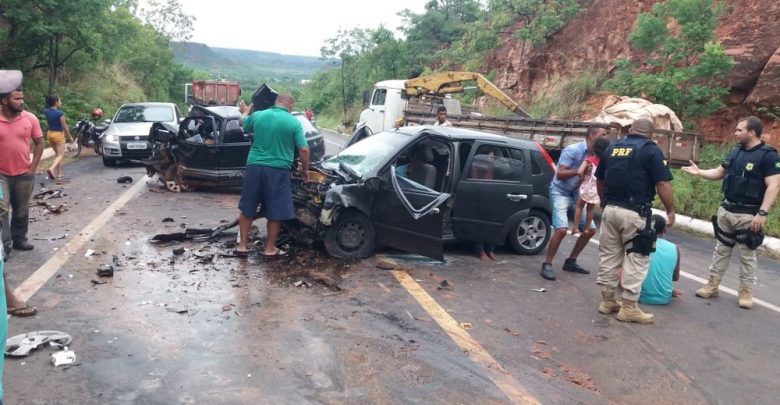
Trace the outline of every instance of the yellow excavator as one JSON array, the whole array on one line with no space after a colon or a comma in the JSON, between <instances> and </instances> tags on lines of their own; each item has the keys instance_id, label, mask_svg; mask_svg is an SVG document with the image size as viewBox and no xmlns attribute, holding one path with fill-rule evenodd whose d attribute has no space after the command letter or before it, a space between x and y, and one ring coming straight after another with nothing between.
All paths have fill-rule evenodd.
<instances>
[{"instance_id":1,"label":"yellow excavator","mask_svg":"<svg viewBox=\"0 0 780 405\"><path fill-rule=\"evenodd\" d=\"M479 73L455 71L449 71L429 74L405 81L405 94L410 97L416 97L428 95L433 96L442 96L447 94L460 93L464 92L465 87L463 81L474 81L481 90L486 94L496 99L517 115L526 118L532 117L524 110L509 96Z\"/></svg>"}]
</instances>

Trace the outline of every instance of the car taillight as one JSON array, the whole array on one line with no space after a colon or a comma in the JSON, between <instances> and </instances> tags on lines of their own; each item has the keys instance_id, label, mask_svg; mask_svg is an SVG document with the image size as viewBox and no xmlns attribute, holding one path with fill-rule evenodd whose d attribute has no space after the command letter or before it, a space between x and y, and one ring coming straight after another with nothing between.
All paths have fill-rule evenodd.
<instances>
[{"instance_id":1,"label":"car taillight","mask_svg":"<svg viewBox=\"0 0 780 405\"><path fill-rule=\"evenodd\" d=\"M535 143L536 147L542 155L551 168L554 174L556 172L556 168L555 164L553 160L549 154L539 143Z\"/></svg>"}]
</instances>

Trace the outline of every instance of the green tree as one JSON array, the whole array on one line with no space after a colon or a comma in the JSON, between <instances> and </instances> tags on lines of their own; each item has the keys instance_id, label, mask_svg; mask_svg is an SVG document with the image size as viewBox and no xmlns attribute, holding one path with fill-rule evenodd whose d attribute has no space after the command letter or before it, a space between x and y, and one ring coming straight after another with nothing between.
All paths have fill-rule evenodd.
<instances>
[{"instance_id":1,"label":"green tree","mask_svg":"<svg viewBox=\"0 0 780 405\"><path fill-rule=\"evenodd\" d=\"M514 32L514 36L518 39L527 41L534 45L540 45L546 43L550 37L564 27L568 20L579 13L581 8L577 0L489 0L489 8L494 15L496 23L500 26L514 25L518 21L523 25Z\"/></svg>"},{"instance_id":2,"label":"green tree","mask_svg":"<svg viewBox=\"0 0 780 405\"><path fill-rule=\"evenodd\" d=\"M358 28L354 28L350 30L339 30L336 36L327 40L326 45L321 48L321 56L324 58L330 58L337 57L342 62L339 68L340 76L341 98L343 114L342 118L346 123L347 119L347 111L349 106L354 100L356 87L353 73L358 63L360 57L370 45L369 40L369 31Z\"/></svg>"},{"instance_id":3,"label":"green tree","mask_svg":"<svg viewBox=\"0 0 780 405\"><path fill-rule=\"evenodd\" d=\"M667 2L654 4L650 13L641 13L637 18L635 28L628 37L631 45L645 55L641 65L629 59L615 60L616 71L612 79L607 82L607 87L627 95L644 97L670 107L684 120L710 114L723 107L722 97L730 90L722 84L734 61L726 54L721 45L715 42L715 31L722 8L720 2L713 0L668 0Z\"/></svg>"}]
</instances>

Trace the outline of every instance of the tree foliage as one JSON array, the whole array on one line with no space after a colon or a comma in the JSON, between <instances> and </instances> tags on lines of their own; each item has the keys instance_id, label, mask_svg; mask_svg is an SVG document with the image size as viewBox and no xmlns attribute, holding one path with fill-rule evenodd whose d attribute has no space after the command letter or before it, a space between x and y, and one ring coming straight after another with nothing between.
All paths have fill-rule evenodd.
<instances>
[{"instance_id":1,"label":"tree foliage","mask_svg":"<svg viewBox=\"0 0 780 405\"><path fill-rule=\"evenodd\" d=\"M608 87L627 95L644 97L668 106L684 119L708 115L723 107L722 97L728 93L728 87L722 83L734 63L719 43L714 42L718 16L722 11L719 2L712 0L668 0L667 2L654 4L651 12L638 15L635 28L628 37L630 44L645 56L641 64L628 59L617 60L614 78L607 82Z\"/></svg>"},{"instance_id":2,"label":"tree foliage","mask_svg":"<svg viewBox=\"0 0 780 405\"><path fill-rule=\"evenodd\" d=\"M322 57L337 57L342 61L337 73L327 72L318 75L304 88L301 101L321 114L338 114L340 122L353 122L362 107L362 93L371 89L376 81L391 79L405 79L444 69L475 71L482 71L487 55L497 47L502 36L514 35L535 44L544 43L580 10L577 0L429 0L420 14L405 10L399 12L404 24L400 28L404 38L397 38L388 28L342 30L322 48ZM464 100L474 99L473 95L464 95Z\"/></svg>"},{"instance_id":3,"label":"tree foliage","mask_svg":"<svg viewBox=\"0 0 780 405\"><path fill-rule=\"evenodd\" d=\"M514 36L518 39L527 41L534 45L545 44L550 37L564 27L568 20L579 13L580 6L577 0L489 0L489 6L498 24L506 26L521 22L521 27L514 31Z\"/></svg>"},{"instance_id":4,"label":"tree foliage","mask_svg":"<svg viewBox=\"0 0 780 405\"><path fill-rule=\"evenodd\" d=\"M135 95L135 84L139 85L146 98L157 101L181 100L182 84L194 76L194 72L175 63L169 42L173 40L189 38L192 27L192 18L184 13L178 0L154 0L145 2L145 8L140 10L135 0L1 0L0 5L0 67L20 69L25 73L25 88L30 100L37 100L39 104L47 93L56 92L69 97L63 104L69 108L102 105L105 101L86 97L105 97L112 93L120 94L124 91ZM118 82L126 83L124 75L129 76L134 90L117 88L104 91L73 91L81 80L95 87ZM46 80L50 84L46 86L39 83ZM58 78L64 79L59 86Z\"/></svg>"}]
</instances>

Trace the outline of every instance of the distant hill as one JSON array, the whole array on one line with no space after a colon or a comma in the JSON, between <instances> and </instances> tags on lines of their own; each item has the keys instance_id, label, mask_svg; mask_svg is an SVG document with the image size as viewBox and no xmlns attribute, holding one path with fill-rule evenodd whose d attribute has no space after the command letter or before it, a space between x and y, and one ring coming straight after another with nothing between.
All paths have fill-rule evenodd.
<instances>
[{"instance_id":1,"label":"distant hill","mask_svg":"<svg viewBox=\"0 0 780 405\"><path fill-rule=\"evenodd\" d=\"M286 55L268 52L222 48L213 48L201 43L182 42L172 44L175 60L188 67L208 72L212 78L218 79L237 80L243 84L252 85L270 81L296 83L303 79L311 79L317 72L339 65L337 60L324 60L318 57Z\"/></svg>"}]
</instances>

